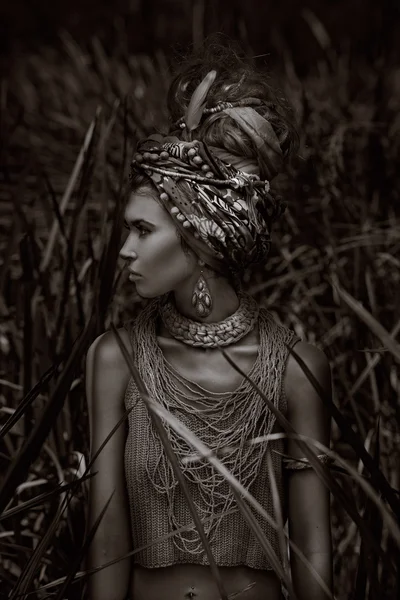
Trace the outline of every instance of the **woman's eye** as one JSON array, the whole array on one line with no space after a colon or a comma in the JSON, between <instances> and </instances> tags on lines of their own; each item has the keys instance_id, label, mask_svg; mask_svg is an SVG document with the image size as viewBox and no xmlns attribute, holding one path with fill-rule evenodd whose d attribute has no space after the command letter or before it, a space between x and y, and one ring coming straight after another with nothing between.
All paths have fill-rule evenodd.
<instances>
[{"instance_id":1,"label":"woman's eye","mask_svg":"<svg viewBox=\"0 0 400 600\"><path fill-rule=\"evenodd\" d=\"M135 227L140 233L140 237L150 232L148 230L144 228L139 226L135 226ZM131 228L129 225L125 224L124 223L124 228L128 230L132 229Z\"/></svg>"}]
</instances>

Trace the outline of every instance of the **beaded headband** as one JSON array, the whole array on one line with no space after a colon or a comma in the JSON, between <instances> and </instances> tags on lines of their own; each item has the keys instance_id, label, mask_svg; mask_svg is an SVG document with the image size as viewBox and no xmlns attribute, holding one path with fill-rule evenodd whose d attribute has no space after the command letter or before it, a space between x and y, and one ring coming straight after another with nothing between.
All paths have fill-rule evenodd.
<instances>
[{"instance_id":1,"label":"beaded headband","mask_svg":"<svg viewBox=\"0 0 400 600\"><path fill-rule=\"evenodd\" d=\"M203 110L203 115L209 114L213 114L224 111L225 109L239 107L243 107L260 106L265 105L265 102L257 98L253 98L249 97L244 99L232 102L224 102L222 101L213 106L209 107L206 106ZM183 116L173 123L172 127L178 127L182 129L186 129L185 116ZM270 105L272 109L274 105Z\"/></svg>"}]
</instances>

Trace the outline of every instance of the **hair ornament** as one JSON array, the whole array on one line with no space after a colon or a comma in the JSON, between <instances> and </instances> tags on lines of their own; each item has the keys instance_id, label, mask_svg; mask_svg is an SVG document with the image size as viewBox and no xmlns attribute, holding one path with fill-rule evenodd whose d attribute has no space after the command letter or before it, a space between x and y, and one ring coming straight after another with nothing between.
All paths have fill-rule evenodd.
<instances>
[{"instance_id":1,"label":"hair ornament","mask_svg":"<svg viewBox=\"0 0 400 600\"><path fill-rule=\"evenodd\" d=\"M226 101L219 101L216 105L212 106L206 106L203 108L202 115L207 115L214 114L218 112L222 112L228 108L243 107L258 107L262 106L268 108L273 109L275 105L272 103L268 103L258 98L249 97L239 100L230 102ZM185 129L187 126L187 119L186 115L185 115L173 123L172 126L173 128L178 127Z\"/></svg>"},{"instance_id":2,"label":"hair ornament","mask_svg":"<svg viewBox=\"0 0 400 600\"><path fill-rule=\"evenodd\" d=\"M206 103L208 93L216 77L217 73L214 69L206 75L194 91L186 111L184 119L185 127L189 133L196 129L200 123Z\"/></svg>"}]
</instances>

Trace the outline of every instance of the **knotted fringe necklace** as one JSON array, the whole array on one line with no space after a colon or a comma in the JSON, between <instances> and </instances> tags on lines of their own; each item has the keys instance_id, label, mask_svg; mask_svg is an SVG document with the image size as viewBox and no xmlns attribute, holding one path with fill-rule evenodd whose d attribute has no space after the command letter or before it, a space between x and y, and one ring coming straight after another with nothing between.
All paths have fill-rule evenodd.
<instances>
[{"instance_id":1,"label":"knotted fringe necklace","mask_svg":"<svg viewBox=\"0 0 400 600\"><path fill-rule=\"evenodd\" d=\"M156 337L156 322L160 309L160 299L155 299L137 316L131 338L139 372L151 396L180 420L214 452L223 447L233 448L220 459L226 467L248 489L257 478L268 444L251 445L244 443L249 439L271 433L275 418L257 392L245 378L233 392L219 393L209 391L181 376L165 359ZM164 421L171 445L194 496L197 508L210 543L215 538L223 517L237 507L230 487L222 475L211 466L206 459L193 463L186 463L182 460L193 453L193 448ZM293 332L278 329L269 311L260 310L258 322L260 342L257 358L248 375L278 407L279 406L281 378L287 352L285 343L290 343ZM147 414L149 436L145 435L142 443L146 445L144 450L147 461L145 468L148 477L155 489L168 498L168 517L171 531L186 524L185 500L157 433L152 426L151 419ZM180 532L173 537L173 543L181 551L192 554L202 554L202 543L196 530ZM192 401L200 401L204 408L195 407ZM177 381L183 386L185 392L177 385Z\"/></svg>"},{"instance_id":2,"label":"knotted fringe necklace","mask_svg":"<svg viewBox=\"0 0 400 600\"><path fill-rule=\"evenodd\" d=\"M192 320L179 313L173 301L169 296L160 303L159 311L164 325L172 336L186 344L196 347L201 347L214 348L218 346L226 346L238 341L253 329L257 321L259 314L259 308L257 303L254 298L239 288L237 292L240 304L237 311L225 319L219 322L202 323L198 321Z\"/></svg>"}]
</instances>

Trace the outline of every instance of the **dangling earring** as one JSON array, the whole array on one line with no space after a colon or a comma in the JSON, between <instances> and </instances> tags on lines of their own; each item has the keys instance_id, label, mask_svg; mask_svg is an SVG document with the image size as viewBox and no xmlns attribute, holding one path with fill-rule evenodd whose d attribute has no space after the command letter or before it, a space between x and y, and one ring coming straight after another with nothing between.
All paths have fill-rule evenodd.
<instances>
[{"instance_id":1,"label":"dangling earring","mask_svg":"<svg viewBox=\"0 0 400 600\"><path fill-rule=\"evenodd\" d=\"M196 309L196 314L200 317L205 317L209 316L212 310L212 300L211 293L208 287L205 279L203 275L203 270L201 269L200 275L197 281L193 292L192 299L192 306ZM205 262L199 259L198 264L201 266L205 266Z\"/></svg>"}]
</instances>

